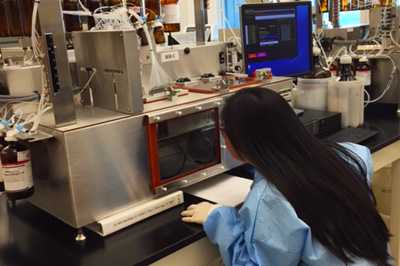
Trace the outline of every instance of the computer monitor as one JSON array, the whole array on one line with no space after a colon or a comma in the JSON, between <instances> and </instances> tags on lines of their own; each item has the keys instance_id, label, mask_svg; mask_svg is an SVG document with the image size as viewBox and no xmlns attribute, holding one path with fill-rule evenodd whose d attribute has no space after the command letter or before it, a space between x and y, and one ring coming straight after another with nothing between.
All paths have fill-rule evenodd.
<instances>
[{"instance_id":1,"label":"computer monitor","mask_svg":"<svg viewBox=\"0 0 400 266\"><path fill-rule=\"evenodd\" d=\"M291 2L289 3L249 4L241 5L241 28L243 44L243 51L246 73L252 76L257 69L266 68L271 68L274 76L300 76L311 72L313 66L312 59L312 15L311 2Z\"/></svg>"}]
</instances>

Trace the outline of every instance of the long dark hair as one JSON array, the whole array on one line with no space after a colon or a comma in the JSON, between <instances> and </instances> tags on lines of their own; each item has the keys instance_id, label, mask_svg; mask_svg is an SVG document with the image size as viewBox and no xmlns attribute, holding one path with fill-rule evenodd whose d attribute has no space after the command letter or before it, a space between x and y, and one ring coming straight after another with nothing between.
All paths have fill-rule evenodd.
<instances>
[{"instance_id":1,"label":"long dark hair","mask_svg":"<svg viewBox=\"0 0 400 266\"><path fill-rule=\"evenodd\" d=\"M313 237L319 241L325 248L345 263L353 263L352 258L363 258L382 266L388 265L389 256L387 246L390 235L386 226L376 209L372 194L366 179L366 165L357 155L341 146L336 144L327 145L309 133L295 114L287 102L276 92L263 88L253 88L240 91L228 99L222 113L222 121L225 133L235 150L241 158L251 163L272 184L280 191L293 207L299 217L310 226ZM350 164L344 158L354 163Z\"/></svg>"}]
</instances>

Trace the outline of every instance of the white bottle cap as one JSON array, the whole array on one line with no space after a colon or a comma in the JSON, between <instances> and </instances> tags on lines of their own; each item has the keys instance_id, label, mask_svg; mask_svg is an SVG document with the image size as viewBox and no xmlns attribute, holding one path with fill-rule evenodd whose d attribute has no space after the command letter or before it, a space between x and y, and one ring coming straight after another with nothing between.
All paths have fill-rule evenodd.
<instances>
[{"instance_id":1,"label":"white bottle cap","mask_svg":"<svg viewBox=\"0 0 400 266\"><path fill-rule=\"evenodd\" d=\"M349 55L344 55L340 57L340 64L352 64L352 57Z\"/></svg>"},{"instance_id":2,"label":"white bottle cap","mask_svg":"<svg viewBox=\"0 0 400 266\"><path fill-rule=\"evenodd\" d=\"M136 30L141 29L143 29L143 25L141 23L137 22L136 21L133 25Z\"/></svg>"},{"instance_id":3,"label":"white bottle cap","mask_svg":"<svg viewBox=\"0 0 400 266\"><path fill-rule=\"evenodd\" d=\"M152 27L153 29L159 27L163 27L163 25L159 20L155 20L152 24Z\"/></svg>"},{"instance_id":4,"label":"white bottle cap","mask_svg":"<svg viewBox=\"0 0 400 266\"><path fill-rule=\"evenodd\" d=\"M8 142L14 142L18 141L17 136L16 138L17 132L14 128L13 130L11 130L7 131L5 139Z\"/></svg>"},{"instance_id":5,"label":"white bottle cap","mask_svg":"<svg viewBox=\"0 0 400 266\"><path fill-rule=\"evenodd\" d=\"M366 56L362 56L359 60L359 62L365 63L368 62L368 58Z\"/></svg>"},{"instance_id":6,"label":"white bottle cap","mask_svg":"<svg viewBox=\"0 0 400 266\"><path fill-rule=\"evenodd\" d=\"M313 49L313 55L316 56L320 56L321 54L321 49L318 47L314 46Z\"/></svg>"}]
</instances>

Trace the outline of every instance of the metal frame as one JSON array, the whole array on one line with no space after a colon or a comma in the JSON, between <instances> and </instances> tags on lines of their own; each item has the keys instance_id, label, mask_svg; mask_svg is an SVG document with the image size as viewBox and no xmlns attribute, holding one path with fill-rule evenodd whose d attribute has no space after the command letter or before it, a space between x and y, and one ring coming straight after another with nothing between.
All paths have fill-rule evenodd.
<instances>
[{"instance_id":1,"label":"metal frame","mask_svg":"<svg viewBox=\"0 0 400 266\"><path fill-rule=\"evenodd\" d=\"M184 185L189 183L189 179L193 179L193 174L195 175L200 172L207 173L207 170L215 166L221 164L221 143L222 139L219 132L219 125L220 121L219 116L220 109L222 106L219 100L215 102L200 104L194 107L190 107L167 113L162 116L157 116L153 118L145 117L145 125L147 130L148 146L148 152L152 185L152 187L155 192L160 191L167 191L170 185L177 182ZM162 121L184 118L190 115L208 111L215 111L214 116L216 131L217 147L219 147L217 154L217 160L207 164L205 164L195 170L172 177L167 180L160 180L160 172L158 151L157 136L156 128L158 123ZM221 168L225 170L225 167Z\"/></svg>"},{"instance_id":2,"label":"metal frame","mask_svg":"<svg viewBox=\"0 0 400 266\"><path fill-rule=\"evenodd\" d=\"M73 98L73 88L71 74L68 59L66 45L65 30L62 12L61 0L41 0L41 4L39 6L39 12L41 29L44 40L43 42L47 52L47 55L45 61L47 67L51 100L53 104L53 119L52 124L56 127L58 127L76 123L76 116Z\"/></svg>"},{"instance_id":3,"label":"metal frame","mask_svg":"<svg viewBox=\"0 0 400 266\"><path fill-rule=\"evenodd\" d=\"M197 44L203 44L206 42L205 35L207 19L207 13L205 9L205 4L204 0L194 0L195 19L196 31L196 40Z\"/></svg>"}]
</instances>

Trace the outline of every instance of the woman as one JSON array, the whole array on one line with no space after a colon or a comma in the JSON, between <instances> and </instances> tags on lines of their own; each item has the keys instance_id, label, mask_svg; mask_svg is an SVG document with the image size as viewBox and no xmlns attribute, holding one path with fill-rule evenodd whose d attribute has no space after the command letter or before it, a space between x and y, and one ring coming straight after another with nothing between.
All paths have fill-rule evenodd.
<instances>
[{"instance_id":1,"label":"woman","mask_svg":"<svg viewBox=\"0 0 400 266\"><path fill-rule=\"evenodd\" d=\"M240 210L206 203L191 206L182 213L183 221L202 224L209 239L218 246L225 265L270 265L275 266L298 265L389 265L390 256L387 249L389 238L388 230L376 209L373 196L369 186L369 180L372 174L371 154L367 148L355 144L327 145L308 133L291 108L281 96L273 91L261 88L254 88L240 91L228 99L222 113L222 131L228 148L235 158L253 165L257 171L251 190Z\"/></svg>"}]
</instances>

